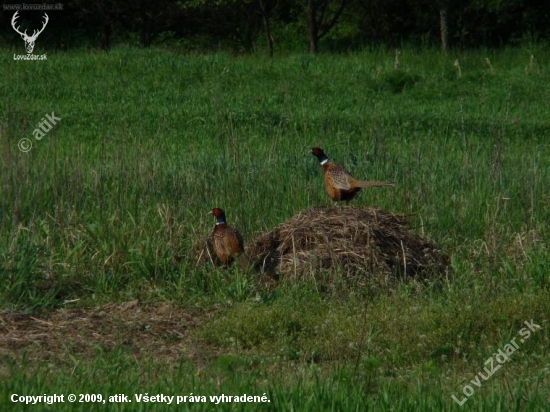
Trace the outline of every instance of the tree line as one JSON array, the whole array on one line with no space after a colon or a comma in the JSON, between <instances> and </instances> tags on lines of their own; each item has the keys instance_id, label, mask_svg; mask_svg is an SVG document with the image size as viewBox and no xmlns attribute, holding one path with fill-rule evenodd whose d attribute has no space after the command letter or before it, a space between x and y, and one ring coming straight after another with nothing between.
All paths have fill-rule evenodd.
<instances>
[{"instance_id":1,"label":"tree line","mask_svg":"<svg viewBox=\"0 0 550 412\"><path fill-rule=\"evenodd\" d=\"M279 50L302 48L313 53L323 50L339 50L382 45L391 47L407 44L439 47L444 51L450 48L495 47L511 44L548 39L550 35L550 0L142 0L130 1L108 0L70 0L63 3L63 11L50 11L51 22L48 31L48 44L55 44L60 47L74 47L84 44L107 49L114 43L134 41L145 47L164 43L197 49L230 49L237 52L261 51L271 56ZM14 10L3 10L1 19L3 40L14 44L19 36L9 27ZM21 10L20 22L31 31L39 23L43 12ZM52 5L56 1L45 1Z\"/></svg>"}]
</instances>

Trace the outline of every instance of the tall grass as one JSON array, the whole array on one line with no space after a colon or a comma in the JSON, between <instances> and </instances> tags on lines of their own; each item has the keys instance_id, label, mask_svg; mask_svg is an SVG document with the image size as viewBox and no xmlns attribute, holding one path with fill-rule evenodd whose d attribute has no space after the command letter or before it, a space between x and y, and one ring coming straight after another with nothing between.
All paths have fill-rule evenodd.
<instances>
[{"instance_id":1,"label":"tall grass","mask_svg":"<svg viewBox=\"0 0 550 412\"><path fill-rule=\"evenodd\" d=\"M547 143L550 85L549 54L542 46L533 50L513 49L457 53L448 57L433 51L401 50L399 69L394 68L394 52L372 51L349 55L290 55L271 60L256 56L236 57L224 54L188 56L165 51L118 48L108 53L78 51L48 54L47 62L15 62L4 52L0 69L1 178L0 215L0 299L2 308L34 312L68 305L93 306L107 302L139 299L145 303L171 302L181 307L222 308L217 317L196 331L195 339L217 353L236 353L246 364L224 380L231 390L268 391L273 403L263 409L329 410L399 409L436 410L454 407L449 395L460 392L462 379L481 370L482 362L508 338L501 336L531 317L547 326L549 277L548 233L550 168L550 149ZM196 265L189 250L208 235L214 222L207 212L216 206L226 209L230 225L238 227L246 239L271 228L304 208L328 203L316 160L306 152L317 145L359 178L395 181L395 189L363 191L353 203L409 213L416 232L431 238L452 255L453 279L441 289L405 284L396 294L379 296L344 286L321 292L308 281L284 284L276 291L258 290L253 276ZM528 353L538 353L540 365L549 360L547 328L523 350L524 355L505 372L512 385L489 383L467 403L483 410L506 409L512 400L526 410L537 410L549 392L535 388L534 377L549 385L547 370L535 366ZM66 385L105 392L130 392L135 384L110 379L112 373L105 369L106 382L89 388L89 378L99 367L93 362L77 376L41 375L32 378L15 368L3 391L37 392ZM181 370L153 373L144 388L168 391L174 381L195 391L220 392L214 377L198 379ZM31 134L43 117L53 111L62 121L38 142ZM140 376L123 351L114 355L133 380ZM34 146L25 154L16 145L25 136ZM260 384L249 380L252 373L272 383ZM461 77L455 72L454 60L460 61ZM274 372L274 365L282 359L285 366Z\"/></svg>"}]
</instances>

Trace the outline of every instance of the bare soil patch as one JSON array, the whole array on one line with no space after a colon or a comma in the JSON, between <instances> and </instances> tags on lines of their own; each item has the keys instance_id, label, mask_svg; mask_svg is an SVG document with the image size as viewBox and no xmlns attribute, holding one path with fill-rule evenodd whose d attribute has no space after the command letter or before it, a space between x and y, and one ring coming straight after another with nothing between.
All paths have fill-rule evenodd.
<instances>
[{"instance_id":1,"label":"bare soil patch","mask_svg":"<svg viewBox=\"0 0 550 412\"><path fill-rule=\"evenodd\" d=\"M0 358L6 356L17 359L25 351L27 360L31 362L48 360L71 363L69 354L81 361L92 359L98 350L108 351L118 347L124 347L138 360L143 357L155 357L158 361L174 362L183 357L196 358L198 349L190 340L189 332L211 315L203 313L192 314L168 304L157 307L142 306L137 300L121 304L110 304L94 309L59 309L44 317L18 313L0 313Z\"/></svg>"}]
</instances>

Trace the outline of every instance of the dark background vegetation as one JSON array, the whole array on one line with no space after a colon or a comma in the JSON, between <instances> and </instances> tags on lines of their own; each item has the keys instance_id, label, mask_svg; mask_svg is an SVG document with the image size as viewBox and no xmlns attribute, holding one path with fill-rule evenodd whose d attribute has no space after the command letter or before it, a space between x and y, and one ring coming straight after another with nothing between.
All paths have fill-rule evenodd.
<instances>
[{"instance_id":1,"label":"dark background vegetation","mask_svg":"<svg viewBox=\"0 0 550 412\"><path fill-rule=\"evenodd\" d=\"M105 0L72 0L63 2L63 11L48 11L51 20L41 38L47 46L62 49L86 46L107 49L114 44L122 43L146 46L163 45L186 51L230 50L234 52L260 52L270 54L285 51L345 51L376 46L398 47L406 44L418 46L437 46L445 50L451 48L497 47L547 39L550 35L550 2L539 0L205 0L149 0L127 1ZM2 10L0 20L2 44L18 47L21 40L10 26L13 10ZM21 11L19 21L22 28L32 30L41 26L42 11Z\"/></svg>"}]
</instances>

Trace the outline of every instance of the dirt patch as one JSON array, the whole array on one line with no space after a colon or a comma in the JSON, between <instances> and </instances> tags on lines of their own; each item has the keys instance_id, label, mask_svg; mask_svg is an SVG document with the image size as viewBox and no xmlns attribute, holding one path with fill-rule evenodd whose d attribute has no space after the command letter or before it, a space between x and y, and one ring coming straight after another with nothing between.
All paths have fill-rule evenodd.
<instances>
[{"instance_id":1,"label":"dirt patch","mask_svg":"<svg viewBox=\"0 0 550 412\"><path fill-rule=\"evenodd\" d=\"M153 357L160 361L174 362L182 358L194 358L198 356L196 346L190 342L189 332L211 316L203 313L194 315L169 305L157 307L141 306L137 300L122 304L111 304L93 309L61 309L53 312L46 317L39 317L18 313L0 313L0 358L5 356L18 358L24 350L28 361L34 362L51 359L70 363L69 354L82 361L92 359L98 350L108 351L118 347L124 347L138 360L142 357Z\"/></svg>"}]
</instances>

